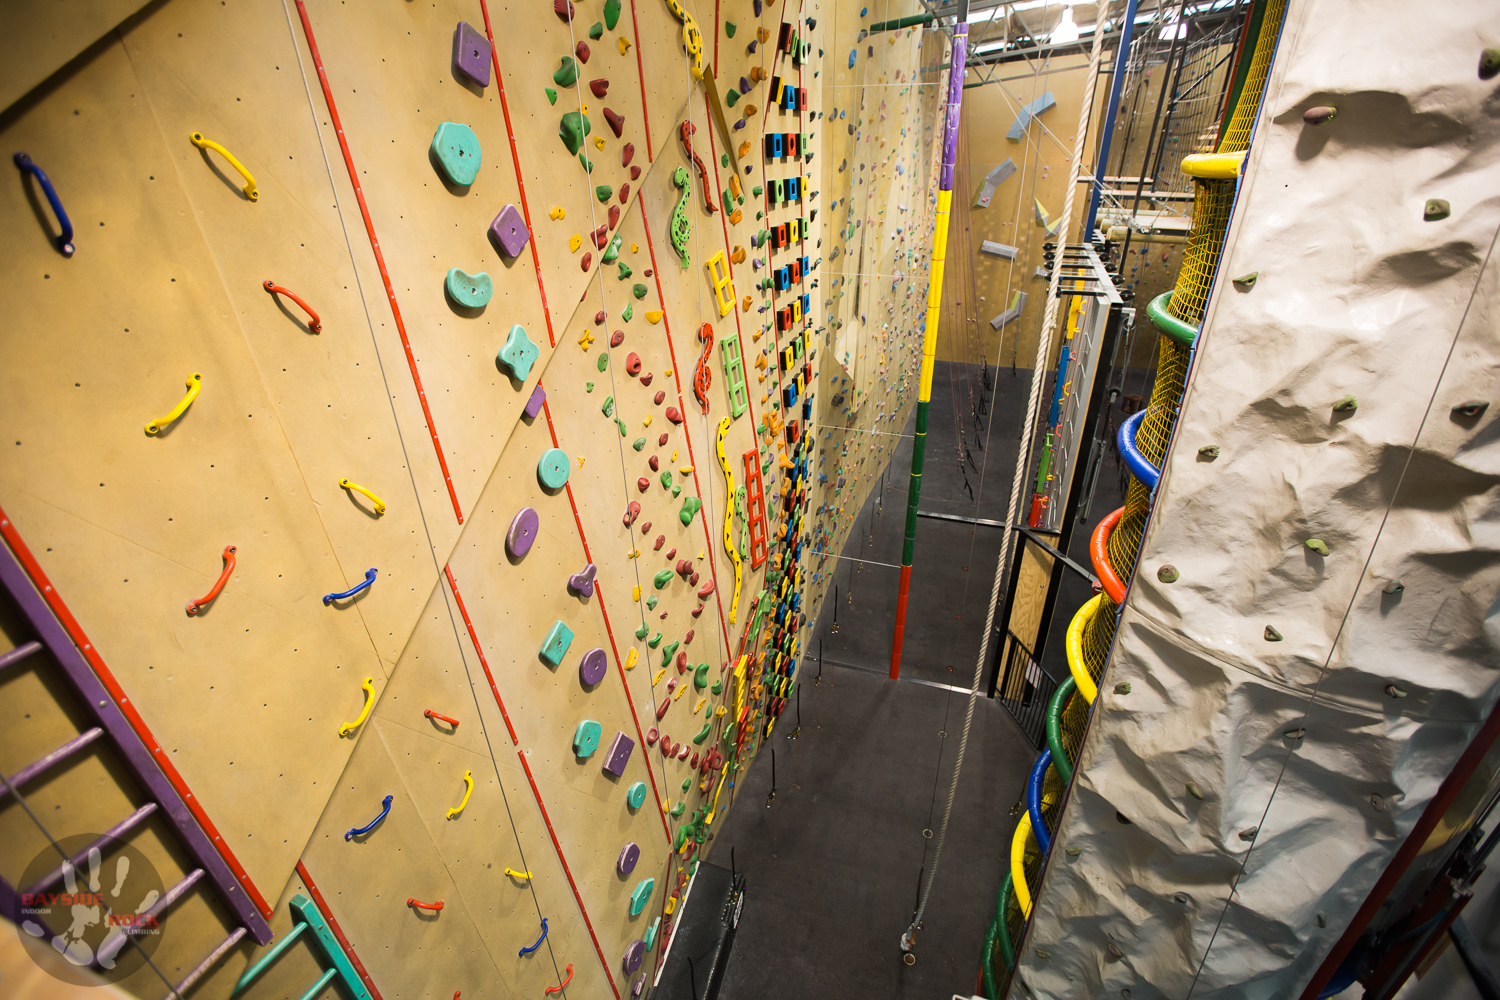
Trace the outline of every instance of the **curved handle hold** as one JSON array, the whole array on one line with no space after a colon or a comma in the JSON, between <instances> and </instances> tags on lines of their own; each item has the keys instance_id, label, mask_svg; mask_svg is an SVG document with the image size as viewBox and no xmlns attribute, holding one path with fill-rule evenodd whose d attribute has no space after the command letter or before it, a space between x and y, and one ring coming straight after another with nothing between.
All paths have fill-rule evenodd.
<instances>
[{"instance_id":1,"label":"curved handle hold","mask_svg":"<svg viewBox=\"0 0 1500 1000\"><path fill-rule=\"evenodd\" d=\"M560 985L544 989L544 995L550 995L556 993L561 993L570 982L573 977L573 963L567 964L567 975Z\"/></svg>"},{"instance_id":2,"label":"curved handle hold","mask_svg":"<svg viewBox=\"0 0 1500 1000\"><path fill-rule=\"evenodd\" d=\"M439 901L432 903L426 903L410 897L407 902L408 906L413 908L434 911L441 911L444 907L444 901Z\"/></svg>"},{"instance_id":3,"label":"curved handle hold","mask_svg":"<svg viewBox=\"0 0 1500 1000\"><path fill-rule=\"evenodd\" d=\"M529 880L533 878L532 873L528 872L520 872L507 867L504 871L504 875L524 880Z\"/></svg>"},{"instance_id":4,"label":"curved handle hold","mask_svg":"<svg viewBox=\"0 0 1500 1000\"><path fill-rule=\"evenodd\" d=\"M370 587L377 575L377 568L372 568L366 571L363 582L344 592L337 592L324 595L322 599L325 605L330 605L335 601L349 598Z\"/></svg>"},{"instance_id":5,"label":"curved handle hold","mask_svg":"<svg viewBox=\"0 0 1500 1000\"><path fill-rule=\"evenodd\" d=\"M465 809L473 790L472 770L466 770L463 777L463 780L466 786L466 790L462 799L458 806L449 809L446 814L446 818L451 819L460 814Z\"/></svg>"},{"instance_id":6,"label":"curved handle hold","mask_svg":"<svg viewBox=\"0 0 1500 1000\"><path fill-rule=\"evenodd\" d=\"M63 256L71 257L75 251L73 240L74 233L71 222L46 174L34 164L29 155L23 152L16 152L13 159L18 168L24 173L34 177L42 189L57 218L61 231L54 239L54 245Z\"/></svg>"},{"instance_id":7,"label":"curved handle hold","mask_svg":"<svg viewBox=\"0 0 1500 1000\"><path fill-rule=\"evenodd\" d=\"M229 545L224 548L222 555L224 566L220 576L206 595L189 603L186 607L186 613L190 616L194 615L205 605L213 601L220 593L228 581L236 566L236 560L235 555L237 550L234 545Z\"/></svg>"},{"instance_id":8,"label":"curved handle hold","mask_svg":"<svg viewBox=\"0 0 1500 1000\"><path fill-rule=\"evenodd\" d=\"M340 737L346 736L358 729L367 719L373 706L375 695L372 677L366 677L362 684L362 689L365 693L365 699L363 708L357 719L353 722L340 727L339 732Z\"/></svg>"},{"instance_id":9,"label":"curved handle hold","mask_svg":"<svg viewBox=\"0 0 1500 1000\"><path fill-rule=\"evenodd\" d=\"M362 827L353 828L346 832L345 836L346 842L354 837L363 835L369 832L384 819L389 812L393 801L393 795L388 795L383 798L383 807L380 813L368 824Z\"/></svg>"},{"instance_id":10,"label":"curved handle hold","mask_svg":"<svg viewBox=\"0 0 1500 1000\"><path fill-rule=\"evenodd\" d=\"M200 149L211 149L217 152L226 159L229 163L245 180L242 190L247 199L253 202L258 200L259 195L255 179L248 169L221 144L206 138L199 132L195 132L190 135L190 141Z\"/></svg>"},{"instance_id":11,"label":"curved handle hold","mask_svg":"<svg viewBox=\"0 0 1500 1000\"><path fill-rule=\"evenodd\" d=\"M167 426L178 420L193 402L201 389L203 375L198 372L192 372L185 381L187 392L171 411L162 417L149 421L145 426L146 433L154 435Z\"/></svg>"},{"instance_id":12,"label":"curved handle hold","mask_svg":"<svg viewBox=\"0 0 1500 1000\"><path fill-rule=\"evenodd\" d=\"M431 719L436 719L449 724L455 728L460 724L459 720L437 713L430 709L424 711L424 717Z\"/></svg>"},{"instance_id":13,"label":"curved handle hold","mask_svg":"<svg viewBox=\"0 0 1500 1000\"><path fill-rule=\"evenodd\" d=\"M303 299L285 287L277 285L269 279L263 283L263 287L272 294L284 295L295 302L310 316L309 329L314 333L321 333L322 327L320 317Z\"/></svg>"},{"instance_id":14,"label":"curved handle hold","mask_svg":"<svg viewBox=\"0 0 1500 1000\"><path fill-rule=\"evenodd\" d=\"M548 932L547 919L543 918L541 922L541 935L532 946L520 948L518 955L524 956L537 950L546 938Z\"/></svg>"},{"instance_id":15,"label":"curved handle hold","mask_svg":"<svg viewBox=\"0 0 1500 1000\"><path fill-rule=\"evenodd\" d=\"M354 491L363 494L372 502L374 511L377 516L385 514L386 506L384 501L370 490L358 484L347 478L341 478L338 483L341 488Z\"/></svg>"}]
</instances>

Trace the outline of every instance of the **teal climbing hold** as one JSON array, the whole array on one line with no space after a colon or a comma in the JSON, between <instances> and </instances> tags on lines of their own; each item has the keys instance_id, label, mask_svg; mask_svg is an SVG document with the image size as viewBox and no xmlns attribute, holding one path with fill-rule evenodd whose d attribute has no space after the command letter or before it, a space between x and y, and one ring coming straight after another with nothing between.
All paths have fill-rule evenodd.
<instances>
[{"instance_id":1,"label":"teal climbing hold","mask_svg":"<svg viewBox=\"0 0 1500 1000\"><path fill-rule=\"evenodd\" d=\"M582 759L587 759L597 750L602 734L602 728L599 722L592 720L583 720L578 724L573 737L573 747L575 755Z\"/></svg>"},{"instance_id":2,"label":"teal climbing hold","mask_svg":"<svg viewBox=\"0 0 1500 1000\"><path fill-rule=\"evenodd\" d=\"M445 289L450 298L460 306L475 308L482 307L490 301L493 291L492 279L487 273L482 272L472 275L458 268L451 268L447 274L445 281Z\"/></svg>"},{"instance_id":3,"label":"teal climbing hold","mask_svg":"<svg viewBox=\"0 0 1500 1000\"><path fill-rule=\"evenodd\" d=\"M584 138L591 133L591 124L586 116L576 111L565 113L562 117L559 128L559 137L567 148L570 154L579 154L582 147Z\"/></svg>"},{"instance_id":4,"label":"teal climbing hold","mask_svg":"<svg viewBox=\"0 0 1500 1000\"><path fill-rule=\"evenodd\" d=\"M651 951L658 933L660 921L660 917L658 917L647 930L643 936L643 942L646 951Z\"/></svg>"},{"instance_id":5,"label":"teal climbing hold","mask_svg":"<svg viewBox=\"0 0 1500 1000\"><path fill-rule=\"evenodd\" d=\"M570 647L574 634L566 624L559 620L554 623L548 634L540 653L542 659L554 666L558 666Z\"/></svg>"},{"instance_id":6,"label":"teal climbing hold","mask_svg":"<svg viewBox=\"0 0 1500 1000\"><path fill-rule=\"evenodd\" d=\"M638 781L631 785L627 792L627 805L633 809L639 808L644 802L647 790L646 786L644 782Z\"/></svg>"},{"instance_id":7,"label":"teal climbing hold","mask_svg":"<svg viewBox=\"0 0 1500 1000\"><path fill-rule=\"evenodd\" d=\"M464 124L453 122L444 122L438 128L432 140L431 151L442 172L452 184L463 186L471 185L477 177L481 164L482 156L479 140L471 128Z\"/></svg>"},{"instance_id":8,"label":"teal climbing hold","mask_svg":"<svg viewBox=\"0 0 1500 1000\"><path fill-rule=\"evenodd\" d=\"M505 344L498 353L498 360L509 367L516 378L523 381L527 378L534 363L540 355L540 347L530 340L524 328L517 323L512 328Z\"/></svg>"},{"instance_id":9,"label":"teal climbing hold","mask_svg":"<svg viewBox=\"0 0 1500 1000\"><path fill-rule=\"evenodd\" d=\"M692 522L694 515L700 511L702 507L702 503L700 499L696 497L688 497L684 502L679 514L679 518L685 526L690 526Z\"/></svg>"},{"instance_id":10,"label":"teal climbing hold","mask_svg":"<svg viewBox=\"0 0 1500 1000\"><path fill-rule=\"evenodd\" d=\"M537 477L545 488L556 490L568 483L570 458L564 451L558 448L552 448L547 450L539 461L537 469Z\"/></svg>"},{"instance_id":11,"label":"teal climbing hold","mask_svg":"<svg viewBox=\"0 0 1500 1000\"><path fill-rule=\"evenodd\" d=\"M630 916L635 917L644 909L654 890L655 878L647 878L640 882L632 892L630 900Z\"/></svg>"}]
</instances>

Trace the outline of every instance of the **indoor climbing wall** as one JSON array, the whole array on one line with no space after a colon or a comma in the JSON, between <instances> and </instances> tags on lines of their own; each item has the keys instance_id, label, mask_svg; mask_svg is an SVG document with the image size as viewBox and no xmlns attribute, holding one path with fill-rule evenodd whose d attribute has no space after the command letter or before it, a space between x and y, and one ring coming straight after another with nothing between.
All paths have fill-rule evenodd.
<instances>
[{"instance_id":1,"label":"indoor climbing wall","mask_svg":"<svg viewBox=\"0 0 1500 1000\"><path fill-rule=\"evenodd\" d=\"M860 3L838 0L824 92L827 120L822 185L834 194L827 201L827 261L821 291L829 320L822 341L833 362L821 366L823 417L817 429L816 461L812 466L812 608L833 585L833 568L858 514L889 462L915 405L918 370L911 360L920 356L932 248L931 239L946 80L947 36L918 27L869 32L872 24L920 13L920 4L891 4L874 10Z\"/></svg>"},{"instance_id":2,"label":"indoor climbing wall","mask_svg":"<svg viewBox=\"0 0 1500 1000\"><path fill-rule=\"evenodd\" d=\"M1289 5L1172 440L1086 737L1024 940L1017 942L1017 996L1299 996L1497 701L1494 392L1500 356L1494 332L1500 289L1492 248L1500 230L1490 114L1495 88L1494 37L1481 4L1455 6L1442 24L1415 35L1394 3L1358 9L1320 0ZM1445 825L1421 850L1433 850L1458 831Z\"/></svg>"},{"instance_id":3,"label":"indoor climbing wall","mask_svg":"<svg viewBox=\"0 0 1500 1000\"><path fill-rule=\"evenodd\" d=\"M78 45L60 15L31 14L39 45L7 68L2 133L21 158L1 198L12 334L0 349L0 407L10 459L0 468L0 533L79 647L118 682L121 703L229 875L211 885L127 775L101 751L29 779L22 791L47 830L13 807L0 812L0 875L14 885L51 837L104 831L132 814L131 840L171 886L154 963L124 969L121 986L148 998L186 981L203 997L300 995L329 968L326 996L641 994L659 967L680 897L743 773L791 695L803 638L823 595L820 561L838 507L860 504L885 462L908 413L914 388L930 235L938 51L911 30L864 38L870 12L856 3L561 0L507 8L470 0L388 6L171 0L145 9L96 3ZM85 725L39 664L0 675L10 713L0 759L6 775L75 737ZM23 645L26 623L0 614L6 649Z\"/></svg>"}]
</instances>

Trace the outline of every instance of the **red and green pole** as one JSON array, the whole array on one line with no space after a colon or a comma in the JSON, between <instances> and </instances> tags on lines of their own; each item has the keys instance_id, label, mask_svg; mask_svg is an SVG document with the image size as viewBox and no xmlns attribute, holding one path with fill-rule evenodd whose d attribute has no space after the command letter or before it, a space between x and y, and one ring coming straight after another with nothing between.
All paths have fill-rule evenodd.
<instances>
[{"instance_id":1,"label":"red and green pole","mask_svg":"<svg viewBox=\"0 0 1500 1000\"><path fill-rule=\"evenodd\" d=\"M931 253L931 273L925 322L910 479L891 660L890 677L895 680L899 675L915 539L930 401L941 307L946 251L966 57L968 24L959 22L954 28L951 52L943 151Z\"/></svg>"}]
</instances>

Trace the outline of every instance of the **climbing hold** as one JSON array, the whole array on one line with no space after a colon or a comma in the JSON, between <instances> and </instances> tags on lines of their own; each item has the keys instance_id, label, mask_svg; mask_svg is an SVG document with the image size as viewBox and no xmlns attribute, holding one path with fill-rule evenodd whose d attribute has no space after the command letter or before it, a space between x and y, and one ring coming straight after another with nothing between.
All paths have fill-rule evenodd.
<instances>
[{"instance_id":1,"label":"climbing hold","mask_svg":"<svg viewBox=\"0 0 1500 1000\"><path fill-rule=\"evenodd\" d=\"M590 90L596 98L602 98L606 96L610 82L605 78L597 78L590 81L588 86Z\"/></svg>"},{"instance_id":2,"label":"climbing hold","mask_svg":"<svg viewBox=\"0 0 1500 1000\"><path fill-rule=\"evenodd\" d=\"M590 269L592 262L592 252L585 252L585 253L580 263L580 267L585 273Z\"/></svg>"},{"instance_id":3,"label":"climbing hold","mask_svg":"<svg viewBox=\"0 0 1500 1000\"><path fill-rule=\"evenodd\" d=\"M559 666L570 645L575 633L565 624L558 619L550 629L540 653L542 659L554 666Z\"/></svg>"},{"instance_id":4,"label":"climbing hold","mask_svg":"<svg viewBox=\"0 0 1500 1000\"><path fill-rule=\"evenodd\" d=\"M648 292L648 285L637 283L632 286L632 294L637 299L643 298Z\"/></svg>"},{"instance_id":5,"label":"climbing hold","mask_svg":"<svg viewBox=\"0 0 1500 1000\"><path fill-rule=\"evenodd\" d=\"M715 591L715 582L710 578L697 592L697 596L703 601Z\"/></svg>"},{"instance_id":6,"label":"climbing hold","mask_svg":"<svg viewBox=\"0 0 1500 1000\"><path fill-rule=\"evenodd\" d=\"M699 664L695 669L694 674L694 684L697 689L705 689L708 685L707 677L710 667L707 662Z\"/></svg>"},{"instance_id":7,"label":"climbing hold","mask_svg":"<svg viewBox=\"0 0 1500 1000\"><path fill-rule=\"evenodd\" d=\"M600 22L595 22L590 28L588 32L588 37L596 41L603 37L604 25Z\"/></svg>"},{"instance_id":8,"label":"climbing hold","mask_svg":"<svg viewBox=\"0 0 1500 1000\"><path fill-rule=\"evenodd\" d=\"M631 785L627 792L627 804L631 809L639 808L644 801L647 789L645 783L639 781ZM656 733L654 726L650 733ZM648 742L652 741L649 733L648 735Z\"/></svg>"},{"instance_id":9,"label":"climbing hold","mask_svg":"<svg viewBox=\"0 0 1500 1000\"><path fill-rule=\"evenodd\" d=\"M1198 455L1212 460L1220 456L1221 452L1220 446L1216 445L1207 445L1198 448Z\"/></svg>"},{"instance_id":10,"label":"climbing hold","mask_svg":"<svg viewBox=\"0 0 1500 1000\"><path fill-rule=\"evenodd\" d=\"M1196 799L1203 799L1204 795L1200 788L1194 782L1187 782L1185 787L1187 792Z\"/></svg>"},{"instance_id":11,"label":"climbing hold","mask_svg":"<svg viewBox=\"0 0 1500 1000\"><path fill-rule=\"evenodd\" d=\"M507 532L506 541L507 552L514 558L523 558L529 551L537 537L539 526L539 519L535 510L529 506L523 508L515 515Z\"/></svg>"},{"instance_id":12,"label":"climbing hold","mask_svg":"<svg viewBox=\"0 0 1500 1000\"><path fill-rule=\"evenodd\" d=\"M1126 681L1115 684L1114 693L1118 695L1127 695L1131 693L1132 687L1131 682Z\"/></svg>"},{"instance_id":13,"label":"climbing hold","mask_svg":"<svg viewBox=\"0 0 1500 1000\"><path fill-rule=\"evenodd\" d=\"M555 105L557 98L557 91L551 87L544 87L544 92L548 99L550 105Z\"/></svg>"},{"instance_id":14,"label":"climbing hold","mask_svg":"<svg viewBox=\"0 0 1500 1000\"><path fill-rule=\"evenodd\" d=\"M603 770L617 777L622 777L626 766L634 749L635 743L622 732L618 732L613 740L607 753Z\"/></svg>"},{"instance_id":15,"label":"climbing hold","mask_svg":"<svg viewBox=\"0 0 1500 1000\"><path fill-rule=\"evenodd\" d=\"M683 417L680 411L674 406L668 406L665 411L666 418L673 424L682 424Z\"/></svg>"},{"instance_id":16,"label":"climbing hold","mask_svg":"<svg viewBox=\"0 0 1500 1000\"><path fill-rule=\"evenodd\" d=\"M529 241L530 233L520 212L514 204L507 204L496 216L489 228L490 237L498 243L500 249L507 256L513 258L519 255Z\"/></svg>"},{"instance_id":17,"label":"climbing hold","mask_svg":"<svg viewBox=\"0 0 1500 1000\"><path fill-rule=\"evenodd\" d=\"M597 750L602 734L602 728L599 722L592 720L583 720L578 724L573 737L573 747L575 755L581 759L587 759Z\"/></svg>"},{"instance_id":18,"label":"climbing hold","mask_svg":"<svg viewBox=\"0 0 1500 1000\"><path fill-rule=\"evenodd\" d=\"M609 30L614 30L619 20L621 9L621 0L606 0L603 11L605 27Z\"/></svg>"},{"instance_id":19,"label":"climbing hold","mask_svg":"<svg viewBox=\"0 0 1500 1000\"><path fill-rule=\"evenodd\" d=\"M1451 207L1449 201L1442 199L1429 199L1425 202L1423 217L1424 221L1437 221L1449 217L1451 213Z\"/></svg>"},{"instance_id":20,"label":"climbing hold","mask_svg":"<svg viewBox=\"0 0 1500 1000\"><path fill-rule=\"evenodd\" d=\"M634 889L631 895L629 912L632 918L641 912L650 898L654 889L655 878L647 878L640 882Z\"/></svg>"},{"instance_id":21,"label":"climbing hold","mask_svg":"<svg viewBox=\"0 0 1500 1000\"><path fill-rule=\"evenodd\" d=\"M443 174L453 185L464 186L472 185L478 174L482 159L480 143L472 129L464 124L453 122L443 122L435 132L430 150Z\"/></svg>"},{"instance_id":22,"label":"climbing hold","mask_svg":"<svg viewBox=\"0 0 1500 1000\"><path fill-rule=\"evenodd\" d=\"M580 63L587 63L591 53L590 47L584 41L579 41L575 47L575 52Z\"/></svg>"},{"instance_id":23,"label":"climbing hold","mask_svg":"<svg viewBox=\"0 0 1500 1000\"><path fill-rule=\"evenodd\" d=\"M445 281L445 289L450 298L458 305L470 308L482 307L490 301L493 291L492 279L487 273L482 272L472 275L458 268L453 268L448 271Z\"/></svg>"},{"instance_id":24,"label":"climbing hold","mask_svg":"<svg viewBox=\"0 0 1500 1000\"><path fill-rule=\"evenodd\" d=\"M654 325L659 323L664 315L664 310L649 310L644 314L648 322Z\"/></svg>"},{"instance_id":25,"label":"climbing hold","mask_svg":"<svg viewBox=\"0 0 1500 1000\"><path fill-rule=\"evenodd\" d=\"M596 199L602 204L607 202L613 196L613 190L612 185L596 185L595 192ZM603 246L602 241L596 240L596 244L601 250ZM608 235L606 227L599 227L604 230L604 234Z\"/></svg>"},{"instance_id":26,"label":"climbing hold","mask_svg":"<svg viewBox=\"0 0 1500 1000\"><path fill-rule=\"evenodd\" d=\"M517 379L524 381L528 376L532 366L539 356L540 348L530 340L522 326L515 324L512 328L505 344L498 353L498 361L508 366Z\"/></svg>"},{"instance_id":27,"label":"climbing hold","mask_svg":"<svg viewBox=\"0 0 1500 1000\"><path fill-rule=\"evenodd\" d=\"M1450 411L1452 417L1472 419L1480 417L1486 412L1489 402L1481 400L1469 400L1456 405Z\"/></svg>"},{"instance_id":28,"label":"climbing hold","mask_svg":"<svg viewBox=\"0 0 1500 1000\"><path fill-rule=\"evenodd\" d=\"M686 526L691 526L694 515L698 513L702 508L702 500L696 497L689 497L684 500L682 507L679 512L679 519Z\"/></svg>"},{"instance_id":29,"label":"climbing hold","mask_svg":"<svg viewBox=\"0 0 1500 1000\"><path fill-rule=\"evenodd\" d=\"M1307 548L1323 556L1329 556L1330 550L1326 543L1316 538L1306 539L1305 544Z\"/></svg>"},{"instance_id":30,"label":"climbing hold","mask_svg":"<svg viewBox=\"0 0 1500 1000\"><path fill-rule=\"evenodd\" d=\"M592 687L602 680L607 670L607 658L604 650L597 647L586 652L581 659L579 669L581 683L586 687Z\"/></svg>"},{"instance_id":31,"label":"climbing hold","mask_svg":"<svg viewBox=\"0 0 1500 1000\"><path fill-rule=\"evenodd\" d=\"M607 123L616 138L621 137L623 132L624 117L605 106L603 113ZM602 98L603 94L597 94Z\"/></svg>"},{"instance_id":32,"label":"climbing hold","mask_svg":"<svg viewBox=\"0 0 1500 1000\"><path fill-rule=\"evenodd\" d=\"M590 134L592 126L587 117L579 112L574 111L565 113L562 117L559 128L559 137L563 142L570 154L577 154L581 149L584 137Z\"/></svg>"},{"instance_id":33,"label":"climbing hold","mask_svg":"<svg viewBox=\"0 0 1500 1000\"><path fill-rule=\"evenodd\" d=\"M1302 739L1306 733L1306 728L1298 728L1287 731L1283 734L1285 738L1295 740Z\"/></svg>"},{"instance_id":34,"label":"climbing hold","mask_svg":"<svg viewBox=\"0 0 1500 1000\"><path fill-rule=\"evenodd\" d=\"M622 876L628 876L635 868L640 856L640 850L637 844L633 842L627 842L622 848L617 858L616 867L618 873Z\"/></svg>"},{"instance_id":35,"label":"climbing hold","mask_svg":"<svg viewBox=\"0 0 1500 1000\"><path fill-rule=\"evenodd\" d=\"M594 589L594 580L596 573L596 567L590 561L580 573L571 575L568 580L568 587L575 592L585 597L592 596Z\"/></svg>"},{"instance_id":36,"label":"climbing hold","mask_svg":"<svg viewBox=\"0 0 1500 1000\"><path fill-rule=\"evenodd\" d=\"M1169 564L1165 564L1158 568L1157 575L1159 581L1170 584L1176 582L1179 578L1179 572L1175 567Z\"/></svg>"},{"instance_id":37,"label":"climbing hold","mask_svg":"<svg viewBox=\"0 0 1500 1000\"><path fill-rule=\"evenodd\" d=\"M1390 580L1382 589L1382 592L1388 595L1396 595L1404 592L1404 584L1399 578Z\"/></svg>"},{"instance_id":38,"label":"climbing hold","mask_svg":"<svg viewBox=\"0 0 1500 1000\"><path fill-rule=\"evenodd\" d=\"M617 38L617 48L622 56L626 54L631 46L631 42L627 38L622 35Z\"/></svg>"},{"instance_id":39,"label":"climbing hold","mask_svg":"<svg viewBox=\"0 0 1500 1000\"><path fill-rule=\"evenodd\" d=\"M559 68L553 74L554 82L560 87L566 88L571 87L576 83L578 76L578 66L572 56L562 56Z\"/></svg>"},{"instance_id":40,"label":"climbing hold","mask_svg":"<svg viewBox=\"0 0 1500 1000\"><path fill-rule=\"evenodd\" d=\"M571 22L575 15L574 7L570 0L554 0L553 4L555 13L565 22Z\"/></svg>"},{"instance_id":41,"label":"climbing hold","mask_svg":"<svg viewBox=\"0 0 1500 1000\"><path fill-rule=\"evenodd\" d=\"M569 237L569 242L570 252L576 252L582 247L582 237L578 234L575 233Z\"/></svg>"},{"instance_id":42,"label":"climbing hold","mask_svg":"<svg viewBox=\"0 0 1500 1000\"><path fill-rule=\"evenodd\" d=\"M1341 398L1334 403L1332 407L1334 412L1352 412L1358 409L1358 405L1357 396L1350 394Z\"/></svg>"},{"instance_id":43,"label":"climbing hold","mask_svg":"<svg viewBox=\"0 0 1500 1000\"><path fill-rule=\"evenodd\" d=\"M455 30L452 60L454 69L482 87L488 86L490 80L491 58L491 46L485 36L463 21L459 21Z\"/></svg>"},{"instance_id":44,"label":"climbing hold","mask_svg":"<svg viewBox=\"0 0 1500 1000\"><path fill-rule=\"evenodd\" d=\"M641 505L637 502L633 501L629 503L627 510L622 519L623 524L628 528L633 525L641 510Z\"/></svg>"},{"instance_id":45,"label":"climbing hold","mask_svg":"<svg viewBox=\"0 0 1500 1000\"><path fill-rule=\"evenodd\" d=\"M1394 699L1406 698L1409 693L1393 684L1388 684L1384 690L1386 695Z\"/></svg>"},{"instance_id":46,"label":"climbing hold","mask_svg":"<svg viewBox=\"0 0 1500 1000\"><path fill-rule=\"evenodd\" d=\"M1478 67L1478 75L1481 80L1490 80L1500 73L1500 48L1491 47L1482 50Z\"/></svg>"},{"instance_id":47,"label":"climbing hold","mask_svg":"<svg viewBox=\"0 0 1500 1000\"><path fill-rule=\"evenodd\" d=\"M634 377L640 374L642 366L642 362L639 356L634 352L629 352L626 359L625 368L627 375Z\"/></svg>"},{"instance_id":48,"label":"climbing hold","mask_svg":"<svg viewBox=\"0 0 1500 1000\"><path fill-rule=\"evenodd\" d=\"M1274 627L1267 625L1264 630L1264 637L1266 641L1275 642L1282 641L1283 637Z\"/></svg>"},{"instance_id":49,"label":"climbing hold","mask_svg":"<svg viewBox=\"0 0 1500 1000\"><path fill-rule=\"evenodd\" d=\"M655 588L659 590L663 588L673 575L673 571L669 569L664 569L655 574L653 581ZM641 480L644 482L649 482L645 480Z\"/></svg>"},{"instance_id":50,"label":"climbing hold","mask_svg":"<svg viewBox=\"0 0 1500 1000\"><path fill-rule=\"evenodd\" d=\"M1231 279L1233 284L1242 286L1247 290L1253 287L1258 278L1258 272L1251 272Z\"/></svg>"},{"instance_id":51,"label":"climbing hold","mask_svg":"<svg viewBox=\"0 0 1500 1000\"><path fill-rule=\"evenodd\" d=\"M1318 106L1306 110L1303 114L1303 120L1307 125L1318 126L1332 120L1337 114L1337 108L1329 106Z\"/></svg>"},{"instance_id":52,"label":"climbing hold","mask_svg":"<svg viewBox=\"0 0 1500 1000\"><path fill-rule=\"evenodd\" d=\"M537 477L544 487L554 490L560 489L568 481L570 460L566 453L558 448L551 448L544 453L537 466Z\"/></svg>"}]
</instances>

